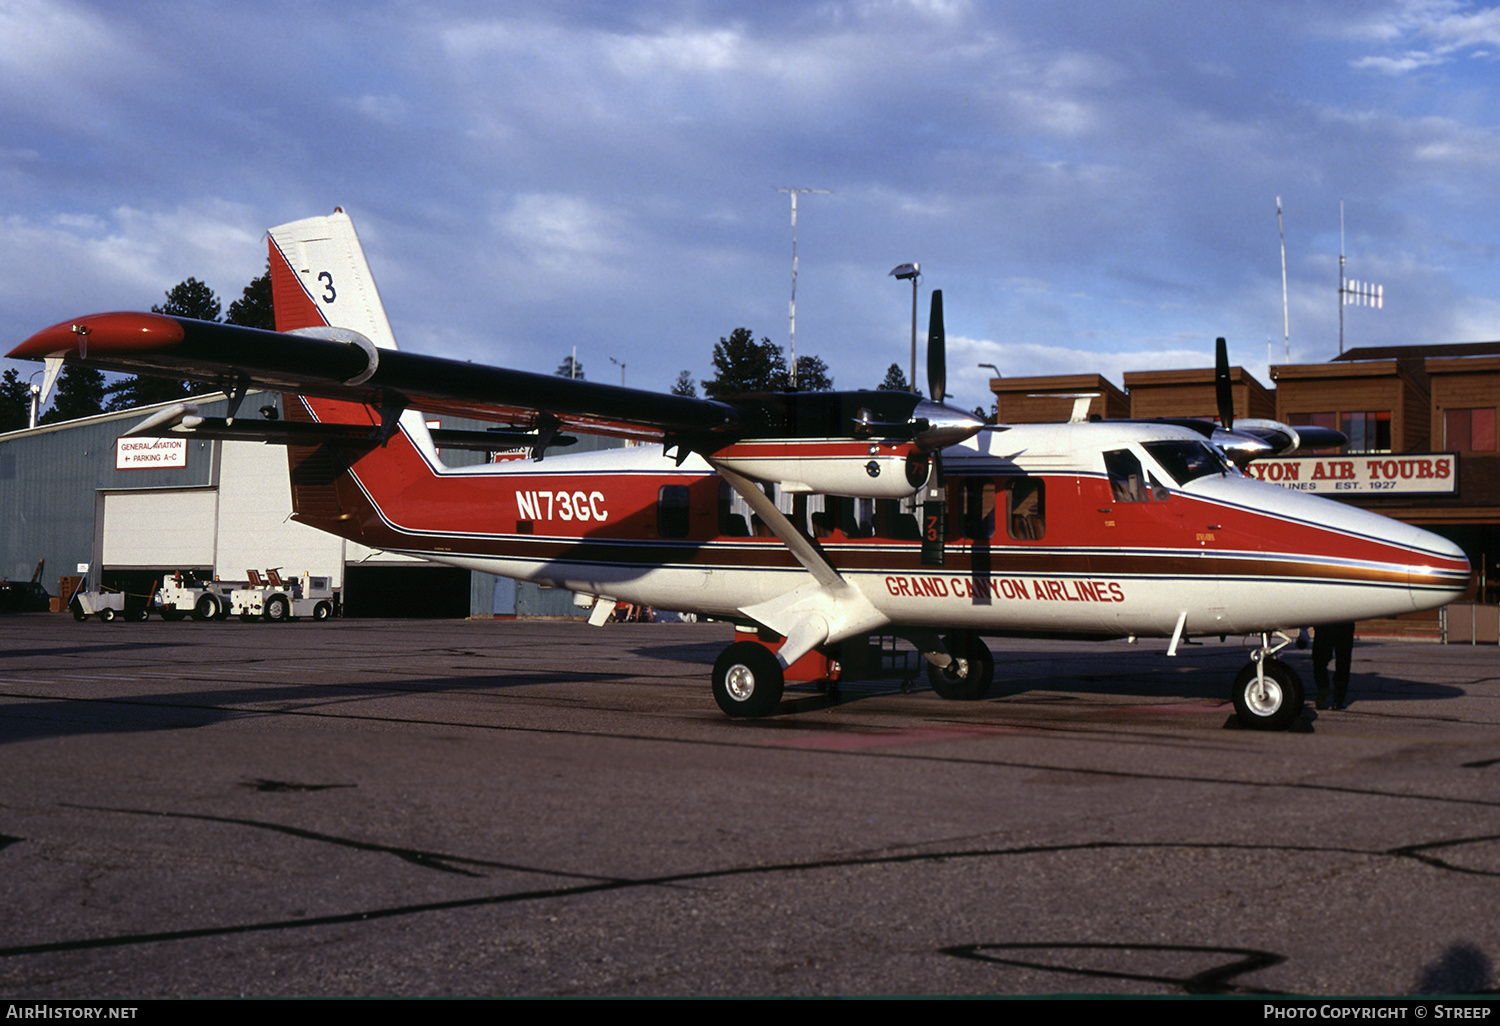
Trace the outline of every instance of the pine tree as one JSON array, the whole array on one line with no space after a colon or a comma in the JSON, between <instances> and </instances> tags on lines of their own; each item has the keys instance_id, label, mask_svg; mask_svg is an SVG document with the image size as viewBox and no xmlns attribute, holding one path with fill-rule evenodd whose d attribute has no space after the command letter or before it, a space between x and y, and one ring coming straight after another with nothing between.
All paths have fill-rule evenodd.
<instances>
[{"instance_id":1,"label":"pine tree","mask_svg":"<svg viewBox=\"0 0 1500 1026\"><path fill-rule=\"evenodd\" d=\"M24 429L29 426L30 410L30 389L29 382L21 379L15 369L6 369L0 379L0 433Z\"/></svg>"},{"instance_id":2,"label":"pine tree","mask_svg":"<svg viewBox=\"0 0 1500 1026\"><path fill-rule=\"evenodd\" d=\"M167 303L152 307L152 313L216 322L220 319L221 304L211 288L191 276L166 292Z\"/></svg>"},{"instance_id":3,"label":"pine tree","mask_svg":"<svg viewBox=\"0 0 1500 1026\"><path fill-rule=\"evenodd\" d=\"M225 322L234 325L275 330L275 324L269 266L261 276L255 278L245 287L241 298L230 303Z\"/></svg>"},{"instance_id":4,"label":"pine tree","mask_svg":"<svg viewBox=\"0 0 1500 1026\"><path fill-rule=\"evenodd\" d=\"M49 424L91 416L104 412L105 380L101 371L77 365L67 365L57 379L53 392L52 406L40 419L40 423Z\"/></svg>"},{"instance_id":5,"label":"pine tree","mask_svg":"<svg viewBox=\"0 0 1500 1026\"><path fill-rule=\"evenodd\" d=\"M573 356L566 356L555 371L556 375L582 381L585 377L581 361L577 361Z\"/></svg>"},{"instance_id":6,"label":"pine tree","mask_svg":"<svg viewBox=\"0 0 1500 1026\"><path fill-rule=\"evenodd\" d=\"M696 385L688 370L682 370L670 391L670 394L679 396L692 397L697 397Z\"/></svg>"},{"instance_id":7,"label":"pine tree","mask_svg":"<svg viewBox=\"0 0 1500 1026\"><path fill-rule=\"evenodd\" d=\"M908 392L912 389L899 364L892 363L886 373L884 380L877 386L877 390L887 390Z\"/></svg>"},{"instance_id":8,"label":"pine tree","mask_svg":"<svg viewBox=\"0 0 1500 1026\"><path fill-rule=\"evenodd\" d=\"M190 382L146 375L126 378L106 389L108 396L106 409L113 411L180 400L192 394ZM165 292L166 302L152 307L152 313L215 322L219 320L221 309L220 301L210 287L192 276Z\"/></svg>"},{"instance_id":9,"label":"pine tree","mask_svg":"<svg viewBox=\"0 0 1500 1026\"><path fill-rule=\"evenodd\" d=\"M823 360L815 355L797 357L796 366L797 370L796 387L798 391L830 391L833 387L833 381Z\"/></svg>"},{"instance_id":10,"label":"pine tree","mask_svg":"<svg viewBox=\"0 0 1500 1026\"><path fill-rule=\"evenodd\" d=\"M712 398L754 392L777 391L785 389L789 381L785 357L781 349L765 337L758 344L748 328L736 328L727 338L722 336L713 353L713 363L716 373L715 379L702 382L705 394Z\"/></svg>"}]
</instances>

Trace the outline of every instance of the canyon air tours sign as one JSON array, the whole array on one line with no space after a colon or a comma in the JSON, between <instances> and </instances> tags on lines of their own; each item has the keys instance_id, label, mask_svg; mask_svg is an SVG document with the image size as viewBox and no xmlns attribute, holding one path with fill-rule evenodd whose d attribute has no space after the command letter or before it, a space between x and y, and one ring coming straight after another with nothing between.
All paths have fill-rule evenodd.
<instances>
[{"instance_id":1,"label":"canyon air tours sign","mask_svg":"<svg viewBox=\"0 0 1500 1026\"><path fill-rule=\"evenodd\" d=\"M1246 473L1257 479L1292 489L1328 495L1455 494L1457 489L1457 455L1452 453L1409 454L1372 454L1308 457L1274 457L1255 460L1246 468Z\"/></svg>"},{"instance_id":2,"label":"canyon air tours sign","mask_svg":"<svg viewBox=\"0 0 1500 1026\"><path fill-rule=\"evenodd\" d=\"M117 441L116 454L116 470L177 467L186 467L187 439L181 438L119 437Z\"/></svg>"}]
</instances>

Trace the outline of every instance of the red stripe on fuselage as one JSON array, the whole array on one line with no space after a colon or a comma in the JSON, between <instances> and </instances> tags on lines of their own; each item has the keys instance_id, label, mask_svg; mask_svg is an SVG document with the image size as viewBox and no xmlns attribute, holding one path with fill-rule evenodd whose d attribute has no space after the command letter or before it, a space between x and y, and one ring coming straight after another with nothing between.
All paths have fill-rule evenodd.
<instances>
[{"instance_id":1,"label":"red stripe on fuselage","mask_svg":"<svg viewBox=\"0 0 1500 1026\"><path fill-rule=\"evenodd\" d=\"M375 547L443 555L498 556L533 561L645 566L675 565L785 569L797 566L776 538L722 536L719 532L719 481L715 475L691 471L547 472L545 463L498 474L436 473L400 432L383 448L345 453L358 482L346 476L336 484L341 513L336 524L299 512L299 519ZM1435 579L1464 569L1457 561L1415 553L1402 546L1174 493L1164 502L1110 505L1109 484L1096 477L1048 477L1047 530L1039 541L1010 541L1002 527L988 543L957 539L948 545L943 573L1282 579L1297 578L1404 586L1409 565L1432 565ZM837 532L818 539L834 566L852 571L930 572L920 564L920 543L886 538L848 538ZM658 530L657 501L663 485L686 485L690 491L687 537L665 539ZM371 410L314 398L306 402L324 421L375 423ZM1107 516L1120 528L1133 523L1139 536L1130 543L1110 544L1112 532L1101 525Z\"/></svg>"}]
</instances>

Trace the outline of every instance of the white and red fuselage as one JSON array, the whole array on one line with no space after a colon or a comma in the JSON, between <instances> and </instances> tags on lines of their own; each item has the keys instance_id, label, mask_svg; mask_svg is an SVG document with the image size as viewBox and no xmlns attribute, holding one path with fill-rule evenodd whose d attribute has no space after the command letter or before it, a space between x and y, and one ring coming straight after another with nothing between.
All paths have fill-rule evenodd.
<instances>
[{"instance_id":1,"label":"white and red fuselage","mask_svg":"<svg viewBox=\"0 0 1500 1026\"><path fill-rule=\"evenodd\" d=\"M946 495L940 563L923 559L922 531L934 529L920 499L849 499L783 489L771 498L847 583L896 628L1104 636L1233 634L1388 616L1436 607L1460 596L1469 582L1469 565L1461 549L1441 537L1358 508L1263 483L1241 474L1187 428L1136 422L1017 426L984 432L943 452L941 466ZM290 449L297 519L367 545L597 596L732 619L807 582L809 573L728 487L709 463L694 454L680 465L649 446L450 468L403 430L382 447L339 451L348 469L330 467L326 450ZM343 423L372 411L348 402L288 396L288 416ZM864 443L801 441L826 455L853 445L845 460L857 464Z\"/></svg>"}]
</instances>

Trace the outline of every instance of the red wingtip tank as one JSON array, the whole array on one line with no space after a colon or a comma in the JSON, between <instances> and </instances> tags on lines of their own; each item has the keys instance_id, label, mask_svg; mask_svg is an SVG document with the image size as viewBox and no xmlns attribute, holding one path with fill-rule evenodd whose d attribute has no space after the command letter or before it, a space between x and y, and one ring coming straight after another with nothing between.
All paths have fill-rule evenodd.
<instances>
[{"instance_id":1,"label":"red wingtip tank","mask_svg":"<svg viewBox=\"0 0 1500 1026\"><path fill-rule=\"evenodd\" d=\"M59 323L34 334L9 353L10 358L25 359L44 359L48 357L73 356L85 357L91 349L96 356L170 348L184 340L184 330L178 322L169 317L157 314L132 312L114 312L91 315Z\"/></svg>"}]
</instances>

